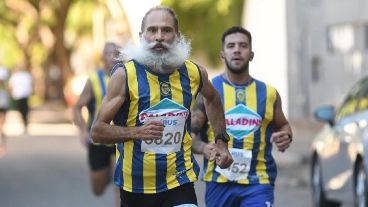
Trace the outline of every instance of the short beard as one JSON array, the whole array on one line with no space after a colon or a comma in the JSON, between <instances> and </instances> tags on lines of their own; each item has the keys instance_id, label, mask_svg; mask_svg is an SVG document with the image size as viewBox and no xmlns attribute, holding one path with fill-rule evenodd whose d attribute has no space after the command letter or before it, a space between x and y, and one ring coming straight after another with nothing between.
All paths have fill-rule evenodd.
<instances>
[{"instance_id":1,"label":"short beard","mask_svg":"<svg viewBox=\"0 0 368 207\"><path fill-rule=\"evenodd\" d=\"M244 63L244 65L243 65L239 68L237 69L231 66L229 62L225 59L225 63L227 67L228 70L232 73L236 74L240 74L248 70L249 68L249 62Z\"/></svg>"},{"instance_id":2,"label":"short beard","mask_svg":"<svg viewBox=\"0 0 368 207\"><path fill-rule=\"evenodd\" d=\"M172 44L168 44L164 42L160 43L167 48L167 51L160 53L156 53L151 49L159 42L153 42L149 43L143 38L141 38L141 45L137 47L131 44L127 44L127 46L119 50L120 54L119 55L118 60L123 61L134 59L140 63L149 67L156 72L163 74L169 74L173 72L177 69L189 58L191 50L191 43L182 36L180 38L176 37Z\"/></svg>"}]
</instances>

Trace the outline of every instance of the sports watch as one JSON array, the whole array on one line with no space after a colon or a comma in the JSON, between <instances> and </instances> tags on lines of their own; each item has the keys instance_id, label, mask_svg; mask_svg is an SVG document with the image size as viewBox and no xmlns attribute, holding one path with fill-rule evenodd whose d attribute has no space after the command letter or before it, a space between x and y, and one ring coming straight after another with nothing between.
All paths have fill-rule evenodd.
<instances>
[{"instance_id":1,"label":"sports watch","mask_svg":"<svg viewBox=\"0 0 368 207\"><path fill-rule=\"evenodd\" d=\"M222 133L216 135L215 138L215 143L217 143L217 140L221 140L226 143L228 143L229 139L230 139L228 134L226 132L222 132Z\"/></svg>"}]
</instances>

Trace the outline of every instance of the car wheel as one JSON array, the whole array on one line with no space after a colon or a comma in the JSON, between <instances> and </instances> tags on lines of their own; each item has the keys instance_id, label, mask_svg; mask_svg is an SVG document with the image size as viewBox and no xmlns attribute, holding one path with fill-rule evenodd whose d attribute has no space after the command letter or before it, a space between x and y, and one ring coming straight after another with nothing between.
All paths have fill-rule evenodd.
<instances>
[{"instance_id":1,"label":"car wheel","mask_svg":"<svg viewBox=\"0 0 368 207\"><path fill-rule=\"evenodd\" d=\"M368 205L367 199L368 199L367 193L368 193L367 179L367 175L366 171L362 162L359 162L356 169L357 170L355 174L354 191L355 189L354 196L355 196L354 199L355 207L367 207Z\"/></svg>"},{"instance_id":2,"label":"car wheel","mask_svg":"<svg viewBox=\"0 0 368 207\"><path fill-rule=\"evenodd\" d=\"M311 175L311 179L312 195L313 203L314 207L321 207L325 206L326 202L323 188L322 179L321 167L317 157L315 156L312 161Z\"/></svg>"}]
</instances>

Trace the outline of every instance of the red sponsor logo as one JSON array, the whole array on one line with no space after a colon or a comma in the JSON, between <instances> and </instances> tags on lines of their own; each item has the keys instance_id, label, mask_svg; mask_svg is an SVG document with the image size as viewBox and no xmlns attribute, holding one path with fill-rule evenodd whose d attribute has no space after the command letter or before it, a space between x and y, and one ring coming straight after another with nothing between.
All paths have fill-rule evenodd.
<instances>
[{"instance_id":1,"label":"red sponsor logo","mask_svg":"<svg viewBox=\"0 0 368 207\"><path fill-rule=\"evenodd\" d=\"M261 126L261 120L257 119L245 118L231 119L233 118L226 118L225 121L227 126L243 125L244 126Z\"/></svg>"},{"instance_id":2,"label":"red sponsor logo","mask_svg":"<svg viewBox=\"0 0 368 207\"><path fill-rule=\"evenodd\" d=\"M177 116L186 117L189 115L189 112L185 111L181 112L177 112L175 113L171 112L162 114L154 113L150 113L144 112L140 114L139 118L140 120L144 120L148 117L173 117Z\"/></svg>"}]
</instances>

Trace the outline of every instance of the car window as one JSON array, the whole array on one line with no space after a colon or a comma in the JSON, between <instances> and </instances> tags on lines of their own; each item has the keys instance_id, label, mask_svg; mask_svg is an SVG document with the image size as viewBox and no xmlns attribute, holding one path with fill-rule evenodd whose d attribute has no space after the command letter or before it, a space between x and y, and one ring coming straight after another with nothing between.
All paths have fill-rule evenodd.
<instances>
[{"instance_id":1,"label":"car window","mask_svg":"<svg viewBox=\"0 0 368 207\"><path fill-rule=\"evenodd\" d=\"M366 80L363 82L363 86L362 91L363 92L359 93L359 98L357 106L357 111L362 111L368 109L368 80Z\"/></svg>"},{"instance_id":2,"label":"car window","mask_svg":"<svg viewBox=\"0 0 368 207\"><path fill-rule=\"evenodd\" d=\"M355 112L360 109L357 106L363 107L364 105L365 104L365 108L366 106L367 108L368 102L364 103L364 100L360 100L363 102L359 102L359 97L362 97L362 94L368 90L368 78L365 78L353 87L348 94L345 100L338 111L336 116L335 121L337 121ZM367 96L366 101L368 101L368 97Z\"/></svg>"}]
</instances>

